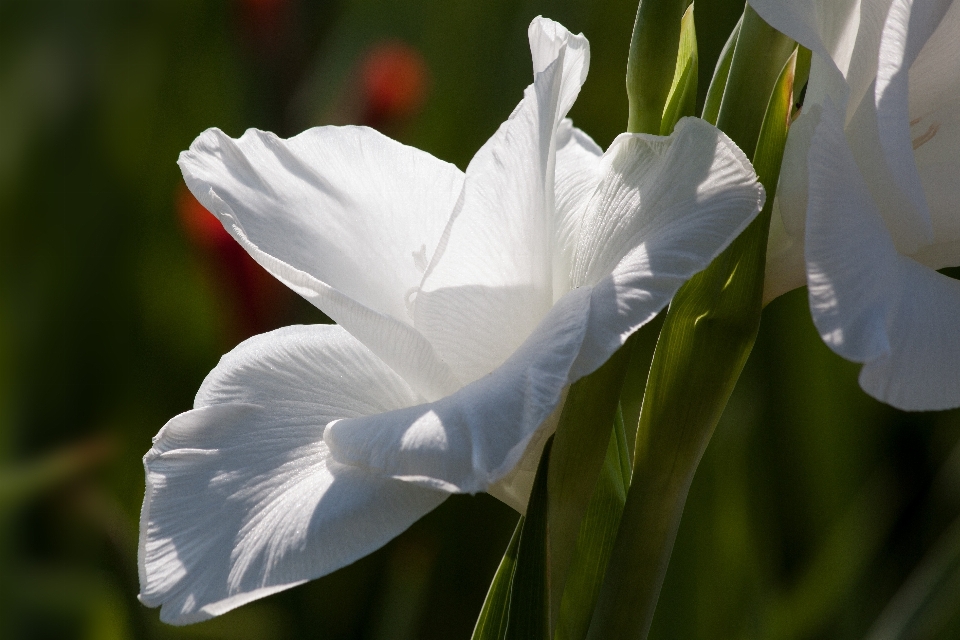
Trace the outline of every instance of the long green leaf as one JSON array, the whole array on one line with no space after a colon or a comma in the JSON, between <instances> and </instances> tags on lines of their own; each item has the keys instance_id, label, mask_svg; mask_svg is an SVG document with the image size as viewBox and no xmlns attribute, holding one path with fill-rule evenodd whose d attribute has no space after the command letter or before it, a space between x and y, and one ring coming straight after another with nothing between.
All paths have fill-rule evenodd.
<instances>
[{"instance_id":1,"label":"long green leaf","mask_svg":"<svg viewBox=\"0 0 960 640\"><path fill-rule=\"evenodd\" d=\"M629 104L628 131L634 133L646 133L659 134L661 127L661 118L675 71L675 53L678 49L680 36L680 23L685 9L685 0L641 0L639 4L628 57L626 85Z\"/></svg>"},{"instance_id":2,"label":"long green leaf","mask_svg":"<svg viewBox=\"0 0 960 640\"><path fill-rule=\"evenodd\" d=\"M472 640L503 640L506 634L510 593L516 564L516 560L524 519L521 515L508 546L490 586L472 635Z\"/></svg>"},{"instance_id":3,"label":"long green leaf","mask_svg":"<svg viewBox=\"0 0 960 640\"><path fill-rule=\"evenodd\" d=\"M707 268L682 287L671 304L655 353L642 406L634 463L634 473L613 552L588 635L591 640L641 639L647 637L693 475L739 376L759 329L770 200L758 219ZM783 67L793 48L793 42L764 23L748 5L735 48L717 123L741 147L755 152L768 107L775 108L783 101L770 98L792 81L793 66ZM787 128L788 114L770 114L768 121Z\"/></svg>"},{"instance_id":4,"label":"long green leaf","mask_svg":"<svg viewBox=\"0 0 960 640\"><path fill-rule=\"evenodd\" d=\"M733 57L743 20L742 15L722 49L709 86L707 92L701 118L712 124L716 124Z\"/></svg>"},{"instance_id":5,"label":"long green leaf","mask_svg":"<svg viewBox=\"0 0 960 640\"><path fill-rule=\"evenodd\" d=\"M548 478L549 565L550 613L551 625L555 624L559 611L567 574L575 553L582 520L594 493L603 464L611 427L616 415L620 393L634 342L628 342L596 371L575 383L569 390L553 441Z\"/></svg>"},{"instance_id":6,"label":"long green leaf","mask_svg":"<svg viewBox=\"0 0 960 640\"><path fill-rule=\"evenodd\" d=\"M626 496L631 470L622 416L618 410L617 418L610 436L602 470L586 513L581 524L575 556L568 575L553 640L582 640L586 635L615 539Z\"/></svg>"},{"instance_id":7,"label":"long green leaf","mask_svg":"<svg viewBox=\"0 0 960 640\"><path fill-rule=\"evenodd\" d=\"M775 197L786 140L793 108L794 94L794 82L798 69L798 60L809 68L810 56L801 56L799 47L788 59L780 74L766 110L757 145L753 157L753 163L759 179L767 191L765 206L760 218L769 220Z\"/></svg>"},{"instance_id":8,"label":"long green leaf","mask_svg":"<svg viewBox=\"0 0 960 640\"><path fill-rule=\"evenodd\" d=\"M679 46L674 77L670 89L663 112L660 128L660 135L669 135L673 130L677 121L682 117L695 115L696 104L698 69L698 54L696 33L694 21L694 5L690 4L682 18Z\"/></svg>"},{"instance_id":9,"label":"long green leaf","mask_svg":"<svg viewBox=\"0 0 960 640\"><path fill-rule=\"evenodd\" d=\"M544 447L537 471L520 537L516 565L513 577L505 638L509 640L548 640L550 626L548 602L549 598L547 574L547 478L553 441L552 435Z\"/></svg>"}]
</instances>

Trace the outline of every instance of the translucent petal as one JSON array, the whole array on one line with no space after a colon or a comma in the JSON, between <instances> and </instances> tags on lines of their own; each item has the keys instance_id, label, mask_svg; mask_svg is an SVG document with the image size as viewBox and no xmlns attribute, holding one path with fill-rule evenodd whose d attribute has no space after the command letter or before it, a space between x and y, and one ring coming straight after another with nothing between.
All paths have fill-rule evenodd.
<instances>
[{"instance_id":1,"label":"translucent petal","mask_svg":"<svg viewBox=\"0 0 960 640\"><path fill-rule=\"evenodd\" d=\"M161 430L144 459L147 487L142 511L139 558L141 589L140 599L149 606L162 606L161 619L178 625L210 618L252 600L334 571L383 545L445 499L445 494L333 462L323 441L324 426L329 420L391 410L418 401L418 397L402 379L338 326L290 327L252 338L224 357L203 384L193 409L174 418Z\"/></svg>"},{"instance_id":2,"label":"translucent petal","mask_svg":"<svg viewBox=\"0 0 960 640\"><path fill-rule=\"evenodd\" d=\"M557 128L584 81L589 63L589 48L585 37L572 35L556 23L539 17L531 23L529 33L535 79L510 117L477 153L467 168L463 202L451 219L413 304L415 325L430 340L463 383L473 381L499 365L523 342L553 303L552 272L555 239L554 184Z\"/></svg>"},{"instance_id":3,"label":"translucent petal","mask_svg":"<svg viewBox=\"0 0 960 640\"><path fill-rule=\"evenodd\" d=\"M458 169L421 151L397 143L372 130L359 127L321 127L283 141L270 133L251 130L235 141L216 129L205 131L179 159L188 187L260 264L347 329L429 397L440 397L457 387L455 379L424 338L412 328L406 298L418 284L461 192L464 177Z\"/></svg>"},{"instance_id":4,"label":"translucent petal","mask_svg":"<svg viewBox=\"0 0 960 640\"><path fill-rule=\"evenodd\" d=\"M956 330L956 319L960 313L960 284L898 253L842 134L842 117L832 105L826 105L810 153L811 192L806 235L806 252L811 313L824 341L842 357L865 363L860 379L862 387L873 396L901 409L930 410L960 406L960 334Z\"/></svg>"},{"instance_id":5,"label":"translucent petal","mask_svg":"<svg viewBox=\"0 0 960 640\"><path fill-rule=\"evenodd\" d=\"M746 158L722 133L698 119L683 120L670 138L622 135L603 156L604 178L587 209L590 222L585 218L577 255L583 271L574 271L574 284L581 284L559 300L524 343L497 369L441 401L370 417L339 421L330 425L324 437L337 461L375 468L393 476L453 491L473 492L487 489L513 470L532 441L540 443L567 385L598 368L635 330L661 310L684 281L707 264L759 213L764 195Z\"/></svg>"}]
</instances>

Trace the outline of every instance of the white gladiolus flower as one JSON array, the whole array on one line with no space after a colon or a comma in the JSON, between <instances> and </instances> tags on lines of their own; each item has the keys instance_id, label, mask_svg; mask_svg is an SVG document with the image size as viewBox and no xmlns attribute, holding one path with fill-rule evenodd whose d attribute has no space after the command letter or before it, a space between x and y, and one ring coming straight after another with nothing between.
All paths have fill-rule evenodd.
<instances>
[{"instance_id":1,"label":"white gladiolus flower","mask_svg":"<svg viewBox=\"0 0 960 640\"><path fill-rule=\"evenodd\" d=\"M264 268L329 315L338 325L288 327L249 339L225 356L202 384L192 409L164 425L144 459L147 479L139 551L142 602L162 607L162 620L182 624L210 618L252 600L334 571L385 544L453 492L488 491L523 511L542 444L554 427L568 385L602 365L630 334L661 310L683 282L706 265L758 214L764 194L747 159L725 135L699 119L685 119L670 137L623 134L604 153L565 118L587 76L588 41L540 17L528 29L535 77L519 105L464 171L363 127L321 127L286 140L253 129L235 141L216 129L205 131L179 159L190 189Z\"/></svg>"},{"instance_id":2,"label":"white gladiolus flower","mask_svg":"<svg viewBox=\"0 0 960 640\"><path fill-rule=\"evenodd\" d=\"M840 356L864 363L859 382L867 393L896 407L915 411L960 407L960 283L935 270L960 265L960 2L939 0L755 0L750 3L766 21L813 51L814 57L803 113L792 126L785 154L768 255L766 300L807 282L813 319L824 341Z\"/></svg>"}]
</instances>

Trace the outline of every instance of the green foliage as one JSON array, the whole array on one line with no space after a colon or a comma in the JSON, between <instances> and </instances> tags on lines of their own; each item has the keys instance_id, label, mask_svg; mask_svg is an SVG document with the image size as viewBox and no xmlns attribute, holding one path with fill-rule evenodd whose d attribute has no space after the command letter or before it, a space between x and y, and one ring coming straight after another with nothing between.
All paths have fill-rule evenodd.
<instances>
[{"instance_id":1,"label":"green foliage","mask_svg":"<svg viewBox=\"0 0 960 640\"><path fill-rule=\"evenodd\" d=\"M638 7L628 56L626 85L629 102L629 115L627 128L629 132L658 134L661 130L661 119L670 91L674 74L676 56L680 43L681 20L686 4L685 0L641 0Z\"/></svg>"},{"instance_id":2,"label":"green foliage","mask_svg":"<svg viewBox=\"0 0 960 640\"><path fill-rule=\"evenodd\" d=\"M619 411L611 433L604 462L595 490L582 521L577 542L576 552L565 587L554 640L580 640L586 636L612 549L630 482L631 467L630 457L622 415Z\"/></svg>"},{"instance_id":3,"label":"green foliage","mask_svg":"<svg viewBox=\"0 0 960 640\"><path fill-rule=\"evenodd\" d=\"M691 3L683 15L675 71L668 96L664 107L659 131L660 135L669 135L680 118L695 115L698 77L698 52L694 18L694 4Z\"/></svg>"},{"instance_id":4,"label":"green foliage","mask_svg":"<svg viewBox=\"0 0 960 640\"><path fill-rule=\"evenodd\" d=\"M544 446L521 531L516 563L511 586L506 635L505 640L547 640L550 636L549 590L548 513L547 487L553 437Z\"/></svg>"},{"instance_id":5,"label":"green foliage","mask_svg":"<svg viewBox=\"0 0 960 640\"><path fill-rule=\"evenodd\" d=\"M503 640L506 636L511 588L524 520L521 516L494 577L482 607L471 640Z\"/></svg>"},{"instance_id":6,"label":"green foliage","mask_svg":"<svg viewBox=\"0 0 960 640\"><path fill-rule=\"evenodd\" d=\"M573 384L568 392L554 438L548 480L549 561L550 609L551 629L555 625L560 609L570 565L580 545L578 538L582 530L582 521L595 495L598 479L609 449L605 446L610 427L618 413L618 401L634 343L628 342L595 372Z\"/></svg>"},{"instance_id":7,"label":"green foliage","mask_svg":"<svg viewBox=\"0 0 960 640\"><path fill-rule=\"evenodd\" d=\"M708 87L701 117L706 121L712 124L716 124L733 57L743 20L742 16L735 26L721 51L711 81Z\"/></svg>"}]
</instances>

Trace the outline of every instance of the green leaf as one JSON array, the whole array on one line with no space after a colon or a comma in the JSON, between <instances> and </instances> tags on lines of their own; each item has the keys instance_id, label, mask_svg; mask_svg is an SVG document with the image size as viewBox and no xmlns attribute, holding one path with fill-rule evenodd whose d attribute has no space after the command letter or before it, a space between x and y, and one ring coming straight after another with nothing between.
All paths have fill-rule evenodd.
<instances>
[{"instance_id":1,"label":"green leaf","mask_svg":"<svg viewBox=\"0 0 960 640\"><path fill-rule=\"evenodd\" d=\"M795 50L784 64L767 107L753 159L754 167L759 179L767 191L764 209L760 217L769 219L775 197L786 140L793 110L794 94L794 80L797 73L799 50ZM809 69L810 56L805 57Z\"/></svg>"},{"instance_id":2,"label":"green leaf","mask_svg":"<svg viewBox=\"0 0 960 640\"><path fill-rule=\"evenodd\" d=\"M708 88L701 118L712 124L716 124L735 48L743 20L742 15L721 51L711 82Z\"/></svg>"},{"instance_id":3,"label":"green leaf","mask_svg":"<svg viewBox=\"0 0 960 640\"><path fill-rule=\"evenodd\" d=\"M773 88L776 84L783 66L794 50L795 44L791 39L768 26L748 4L742 20L717 118L717 126L723 131L749 156L756 147L759 134Z\"/></svg>"},{"instance_id":4,"label":"green leaf","mask_svg":"<svg viewBox=\"0 0 960 640\"><path fill-rule=\"evenodd\" d=\"M524 518L521 516L492 582L489 589L472 635L472 640L503 640L506 634L510 594Z\"/></svg>"},{"instance_id":5,"label":"green leaf","mask_svg":"<svg viewBox=\"0 0 960 640\"><path fill-rule=\"evenodd\" d=\"M693 277L676 295L668 311L651 366L639 422L633 476L613 552L587 638L598 640L647 637L693 476L755 341L760 321L770 200L764 211L707 269ZM768 107L779 108L780 99L770 99L782 86L785 62L793 50L793 42L770 27L748 5L737 40L717 123L743 149L756 150L765 118L772 124L764 136L782 135L773 123L786 129L789 114L767 113ZM772 153L773 143L764 138L762 152L765 158Z\"/></svg>"},{"instance_id":6,"label":"green leaf","mask_svg":"<svg viewBox=\"0 0 960 640\"><path fill-rule=\"evenodd\" d=\"M510 595L506 635L506 640L548 640L550 627L548 600L549 602L547 571L548 566L547 547L547 478L553 441L552 435L542 452L520 536L517 558Z\"/></svg>"},{"instance_id":7,"label":"green leaf","mask_svg":"<svg viewBox=\"0 0 960 640\"><path fill-rule=\"evenodd\" d=\"M580 528L575 556L568 575L559 614L554 640L582 640L587 632L615 539L625 500L631 471L630 460L621 411L617 411L617 419L611 432L601 473Z\"/></svg>"},{"instance_id":8,"label":"green leaf","mask_svg":"<svg viewBox=\"0 0 960 640\"><path fill-rule=\"evenodd\" d=\"M628 57L626 85L629 103L628 131L634 133L646 133L659 134L661 127L661 119L673 79L676 59L680 38L680 25L686 2L682 0L641 0L639 4Z\"/></svg>"},{"instance_id":9,"label":"green leaf","mask_svg":"<svg viewBox=\"0 0 960 640\"><path fill-rule=\"evenodd\" d=\"M573 384L569 390L553 441L548 479L549 563L550 613L551 625L555 624L559 612L569 568L576 552L582 520L594 493L603 464L611 429L617 414L619 396L634 343L629 341L598 370Z\"/></svg>"},{"instance_id":10,"label":"green leaf","mask_svg":"<svg viewBox=\"0 0 960 640\"><path fill-rule=\"evenodd\" d=\"M697 41L694 20L694 5L690 4L682 18L679 45L674 76L663 112L660 127L660 135L668 135L672 132L677 121L682 117L695 115L698 71L698 56Z\"/></svg>"}]
</instances>

